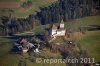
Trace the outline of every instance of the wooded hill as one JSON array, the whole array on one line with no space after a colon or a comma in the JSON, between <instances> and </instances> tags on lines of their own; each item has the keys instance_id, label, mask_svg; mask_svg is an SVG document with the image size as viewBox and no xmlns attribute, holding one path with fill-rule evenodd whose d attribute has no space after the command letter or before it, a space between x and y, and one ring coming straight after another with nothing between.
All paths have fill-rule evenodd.
<instances>
[{"instance_id":1,"label":"wooded hill","mask_svg":"<svg viewBox=\"0 0 100 66\"><path fill-rule=\"evenodd\" d=\"M36 15L31 14L26 18L17 18L11 17L11 15L8 17L5 16L1 17L2 22L1 20L0 25L0 35L10 35L18 33L22 33L23 32L28 31L36 27L37 26L41 25L54 23L56 22L60 22L62 18L63 20L64 18L64 21L68 22L70 20L84 17L89 16L96 15L100 15L100 0L58 0L58 1L47 7L43 8L42 7L40 8L41 10L39 13L38 11Z\"/></svg>"},{"instance_id":2,"label":"wooded hill","mask_svg":"<svg viewBox=\"0 0 100 66\"><path fill-rule=\"evenodd\" d=\"M36 16L37 19L41 21L41 24L45 24L49 23L60 22L63 17L64 21L68 21L68 20L80 18L88 16L96 15L100 15L100 0L60 0L50 6L49 7L41 8L41 12L38 12Z\"/></svg>"}]
</instances>

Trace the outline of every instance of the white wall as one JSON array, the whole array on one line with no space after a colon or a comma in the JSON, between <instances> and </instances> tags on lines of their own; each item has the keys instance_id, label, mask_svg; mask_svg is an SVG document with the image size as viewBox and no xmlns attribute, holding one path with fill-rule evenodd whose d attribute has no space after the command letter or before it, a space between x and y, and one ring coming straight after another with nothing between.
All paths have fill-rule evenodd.
<instances>
[{"instance_id":1,"label":"white wall","mask_svg":"<svg viewBox=\"0 0 100 66\"><path fill-rule=\"evenodd\" d=\"M56 34L57 32L57 30L56 29L52 29L51 34L52 35Z\"/></svg>"},{"instance_id":2,"label":"white wall","mask_svg":"<svg viewBox=\"0 0 100 66\"><path fill-rule=\"evenodd\" d=\"M60 28L64 28L64 24L60 24Z\"/></svg>"},{"instance_id":3,"label":"white wall","mask_svg":"<svg viewBox=\"0 0 100 66\"><path fill-rule=\"evenodd\" d=\"M57 36L65 36L65 30L61 30L63 31L57 31Z\"/></svg>"}]
</instances>

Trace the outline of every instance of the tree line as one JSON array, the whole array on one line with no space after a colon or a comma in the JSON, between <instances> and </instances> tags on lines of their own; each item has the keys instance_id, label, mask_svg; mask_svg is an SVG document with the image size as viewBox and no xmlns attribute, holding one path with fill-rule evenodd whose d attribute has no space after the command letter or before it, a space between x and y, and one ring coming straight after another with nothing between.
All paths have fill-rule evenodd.
<instances>
[{"instance_id":1,"label":"tree line","mask_svg":"<svg viewBox=\"0 0 100 66\"><path fill-rule=\"evenodd\" d=\"M26 18L19 18L11 17L11 15L9 16L3 16L1 17L0 28L0 35L11 35L20 33L31 30L32 29L39 24L37 24L38 22L38 20L35 20L33 16L34 15L30 15Z\"/></svg>"},{"instance_id":2,"label":"tree line","mask_svg":"<svg viewBox=\"0 0 100 66\"><path fill-rule=\"evenodd\" d=\"M0 35L10 35L23 32L28 31L32 29L36 26L42 24L42 25L49 24L56 22L60 22L63 17L63 20L67 22L69 20L75 19L87 16L98 15L100 15L100 0L58 0L58 1L54 3L49 6L44 8L40 7L41 11L39 13L38 11L36 15L31 14L26 18L16 18L11 16L11 14L8 16L2 16L0 20L1 20L0 25Z\"/></svg>"},{"instance_id":3,"label":"tree line","mask_svg":"<svg viewBox=\"0 0 100 66\"><path fill-rule=\"evenodd\" d=\"M41 11L39 12L37 12L36 16L35 14L36 19L40 20L41 24L45 24L57 22L60 22L63 17L64 21L69 21L67 20L75 19L87 16L96 15L98 14L99 16L100 12L100 0L58 0L58 1L54 3L48 7L42 8L40 6Z\"/></svg>"}]
</instances>

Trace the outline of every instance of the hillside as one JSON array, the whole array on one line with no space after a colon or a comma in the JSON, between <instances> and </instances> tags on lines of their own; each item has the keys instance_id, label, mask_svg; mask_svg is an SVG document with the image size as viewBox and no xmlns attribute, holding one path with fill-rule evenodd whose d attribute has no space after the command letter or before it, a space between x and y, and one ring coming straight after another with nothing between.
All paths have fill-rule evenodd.
<instances>
[{"instance_id":1,"label":"hillside","mask_svg":"<svg viewBox=\"0 0 100 66\"><path fill-rule=\"evenodd\" d=\"M27 54L25 54L24 58L21 56L17 54L12 54L12 53L10 54L9 52L13 46L12 44L14 44L11 42L16 40L9 40L9 38L1 38L0 36L0 53L1 51L0 56L0 65L3 66L17 66L22 59L23 62L23 60L27 62L28 66L34 66L32 65L37 66L46 66L48 65L43 63L38 64L34 62L31 62L29 59L30 56ZM75 33L75 37L76 43L80 44L82 48L86 50L87 51L89 56L94 58L95 62L99 62L100 60L100 51L99 53L100 49L100 45L99 47L100 41L100 30L96 30L98 31L86 31L86 33L84 34L82 34L78 32ZM80 27L81 26L86 26L93 25L100 26L100 21L99 23L100 19L99 20L100 16L91 16L93 17L88 17L82 18L68 22L64 23L67 25L65 25L67 29L69 28L74 29L75 27L75 29ZM58 54L52 53L51 53L47 48L46 51L41 54L40 53L40 57L47 58L52 58L50 57L57 58L61 57L58 52ZM48 25L43 25L45 26L41 26L37 27L34 29L33 30L34 33L44 33L46 27L47 28L50 26ZM65 66L65 64L51 64L47 66L54 66L54 65L61 66ZM56 42L60 42L63 41L62 38L58 38L58 40L57 38L55 42L54 40L54 44ZM26 33L24 34L22 35L31 35ZM13 61L13 65L12 63ZM5 63L6 62L8 63Z\"/></svg>"},{"instance_id":2,"label":"hillside","mask_svg":"<svg viewBox=\"0 0 100 66\"><path fill-rule=\"evenodd\" d=\"M92 26L88 28L92 28L94 26L92 25L99 26L100 26L100 21L99 23L100 19L100 16L88 16L90 17L79 18L81 19L76 19L66 22L65 23L65 28L69 30L70 29L75 31L79 31L79 28L81 27L85 27ZM27 32L27 31L23 33L17 34L15 35L23 35L36 34L44 34L46 30L44 29L50 28L50 24L46 24L48 25L43 25L35 27L35 28L30 31ZM59 23L54 23L57 24Z\"/></svg>"},{"instance_id":3,"label":"hillside","mask_svg":"<svg viewBox=\"0 0 100 66\"><path fill-rule=\"evenodd\" d=\"M43 60L46 59L64 59L68 57L73 58L94 58L94 64L96 63L100 63L100 4L100 0L0 0L0 66L81 66L85 64L77 63L73 64L67 63L45 63L42 61L40 63L36 62L39 61L36 59L40 58ZM62 20L63 20L65 25L65 29L66 35L58 37L49 35L51 24L54 24L58 26L61 21ZM27 49L25 46L23 47L24 41L22 44L22 40L27 42L24 42L28 45ZM23 48L26 50L28 49L28 52L24 53L23 52ZM32 46L30 49L29 45L33 45ZM36 48L38 50L39 48L39 53L37 50L36 52ZM33 46L34 44L34 48Z\"/></svg>"},{"instance_id":4,"label":"hillside","mask_svg":"<svg viewBox=\"0 0 100 66\"><path fill-rule=\"evenodd\" d=\"M77 19L81 18L95 15L99 15L100 14L99 11L99 0L97 1L91 0L93 1L87 0L81 0L83 1L77 0L53 0L47 1L49 0L43 0L42 2L39 0L17 0L13 1L9 0L9 2L5 0L3 1L1 1L0 8L0 28L1 32L0 30L0 35L4 36L5 35L11 35L25 32L29 31L37 26L49 24L54 23L60 22L62 18L65 22L75 19ZM86 26L82 26L80 27L86 28ZM76 27L75 30L77 29ZM72 21L71 23L73 23Z\"/></svg>"},{"instance_id":5,"label":"hillside","mask_svg":"<svg viewBox=\"0 0 100 66\"><path fill-rule=\"evenodd\" d=\"M80 26L81 27L93 28L93 24L95 26L100 26L100 21L99 23L100 19L100 16L88 16L90 17L86 17L72 20L65 22L65 28L69 30L70 29L75 31L79 31ZM41 33L44 34L46 30L44 29L50 28L50 24L45 25L39 26L38 26L31 30L31 32L29 32L29 34ZM26 34L27 36L28 33L26 32L24 33L20 33L25 35ZM57 24L59 23L54 23ZM89 26L90 26L91 27L89 27ZM32 33L32 32L33 32L34 33ZM20 35L20 34L19 33L19 35Z\"/></svg>"},{"instance_id":6,"label":"hillside","mask_svg":"<svg viewBox=\"0 0 100 66\"><path fill-rule=\"evenodd\" d=\"M78 30L80 26L81 27L86 27L96 25L96 26L100 26L100 21L99 23L100 19L100 16L90 16L86 17L78 19L72 20L68 22L65 23L66 25L65 24L66 28L72 28L74 31L75 29Z\"/></svg>"},{"instance_id":7,"label":"hillside","mask_svg":"<svg viewBox=\"0 0 100 66\"><path fill-rule=\"evenodd\" d=\"M65 66L67 66L63 63L58 63L60 64L56 63L55 64L43 63L36 63L36 60L34 59L39 58L45 58L43 59L47 58L51 58L52 59L53 58L58 59L56 58L61 58L61 55L58 53L50 53L52 52L48 49L50 48L43 48L45 49L40 52L42 53L36 54L32 52L31 51L31 56L30 53L23 54L25 55L23 57L22 55L15 53L10 53L11 48L12 50L13 45L14 45L12 41L13 41L15 40L10 40L7 38L1 38L0 36L0 40L3 40L1 41L0 42L0 53L1 51L0 56L0 66L24 66L19 64L22 62L23 65L24 60L26 62L27 66L34 66L32 65L37 66L48 66L46 65L50 66L57 65L58 66L62 66L60 65Z\"/></svg>"},{"instance_id":8,"label":"hillside","mask_svg":"<svg viewBox=\"0 0 100 66\"><path fill-rule=\"evenodd\" d=\"M0 40L3 39L1 40L6 42L0 42L0 50L1 48L0 53L1 51L0 56L0 65L3 66L17 66L20 61L23 60L25 61L26 60L26 61L28 65L29 66L34 66L32 65L37 66L47 66L47 65L47 64L41 63L37 64L39 63L32 62L27 58L31 57L26 54L24 57L25 58L27 59L24 59L23 58L23 57L19 55L17 54L9 54L9 51L12 47L12 43L7 41L9 40L7 39L5 39L1 38ZM78 36L76 37L80 40L78 42L82 47L83 48L86 50L87 50L89 56L95 59L95 62L99 62L100 60L100 56L99 58L100 54L100 51L99 53L100 50L99 51L100 46L99 47L100 41L100 31L93 31L91 32L92 31L85 33L87 34L81 35L77 34ZM46 57L47 58L51 57L58 58L60 57L59 54L55 53L57 54L49 52L49 50L45 51L44 53L42 52L43 53L42 56L44 59ZM59 64L52 64L48 65L49 66L55 66L53 65L61 66L65 66L65 64L61 64L63 63ZM55 39L59 41L59 40L63 41L62 40L61 38L57 38L59 39ZM79 36L83 38L81 39L79 39ZM6 62L8 63L5 63Z\"/></svg>"},{"instance_id":9,"label":"hillside","mask_svg":"<svg viewBox=\"0 0 100 66\"><path fill-rule=\"evenodd\" d=\"M78 41L82 46L84 49L88 50L88 54L93 58L95 59L95 62L99 62L100 60L100 30L98 31L92 31L88 32L83 36L81 40Z\"/></svg>"},{"instance_id":10,"label":"hillside","mask_svg":"<svg viewBox=\"0 0 100 66\"><path fill-rule=\"evenodd\" d=\"M40 7L45 7L45 6L48 6L58 0L44 0L41 2L41 0L32 0L32 6L28 8L25 9L20 7L18 8L10 8L10 7L9 8L3 8L3 7L5 7L5 6L2 6L2 8L0 8L0 13L1 15L0 15L0 18L1 16L6 16L9 15L10 13L12 13L12 14L14 17L18 17L19 19L20 17L23 18L23 17L27 17L29 14L35 14L36 13L36 11L39 11ZM8 2L9 3L11 2L12 3L13 2L13 3L16 3L19 4L19 6L21 6L23 2L26 2L27 0L0 0L0 4L2 2L2 4L4 3L5 4L5 1L6 3ZM9 9L12 9L13 10L13 12L10 12ZM16 5L13 5L13 6L16 6ZM9 6L9 5L8 5ZM0 6L1 7L1 6Z\"/></svg>"}]
</instances>

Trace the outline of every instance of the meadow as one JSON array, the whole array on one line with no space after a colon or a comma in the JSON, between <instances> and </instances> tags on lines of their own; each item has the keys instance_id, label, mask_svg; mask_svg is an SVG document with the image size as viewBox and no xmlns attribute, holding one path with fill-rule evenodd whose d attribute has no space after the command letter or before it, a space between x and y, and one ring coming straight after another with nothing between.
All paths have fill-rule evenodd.
<instances>
[{"instance_id":1,"label":"meadow","mask_svg":"<svg viewBox=\"0 0 100 66\"><path fill-rule=\"evenodd\" d=\"M20 7L18 8L9 8L11 7L7 8L2 8L4 7L3 5L1 9L0 10L0 15L1 13L0 17L3 16L9 16L10 13L14 16L12 17L24 18L28 16L30 14L36 14L37 11L40 11L40 6L41 8L47 6L48 6L57 1L58 0L42 0L42 3L41 0L32 0L32 6L28 8L25 8L25 9L21 7L22 3L28 1L26 0L0 0L0 2L4 2L2 3L7 2L5 3L9 2L7 3L12 2L14 2L20 4ZM11 9L14 11L12 12L11 12L8 10Z\"/></svg>"},{"instance_id":2,"label":"meadow","mask_svg":"<svg viewBox=\"0 0 100 66\"><path fill-rule=\"evenodd\" d=\"M79 43L82 47L82 48L86 49L90 57L93 57L95 60L95 62L100 62L100 30L96 30L98 31L85 31L87 32L83 35L78 35L77 39L78 37L77 43ZM10 12L11 13L13 17L24 18L28 16L30 14L34 14L35 16L36 12L39 12L40 10L40 8L42 8L46 6L48 6L57 1L57 0L32 0L32 4L33 3L31 7L29 8L24 9L20 7L21 8L0 8L0 17L5 16L9 16ZM0 37L0 66L18 66L19 63L22 59L23 61L23 56L16 54L10 54L9 52L13 46L13 41L15 41L8 38L2 37ZM82 27L86 27L95 25L96 26L100 26L100 16L91 16L87 17L76 19L71 20L67 22L65 22L65 27L66 29L70 29L74 31L79 31L79 28ZM40 63L40 64L33 62L31 62L27 59L28 55L29 54L26 54L26 58L24 58L26 61L28 66L48 66L46 65L51 66L67 66L64 64L48 64ZM50 27L50 24L46 25L38 26L31 30L32 33L35 34L44 34L46 30L45 29ZM0 2L15 2L21 5L22 3L26 1L27 0L0 0ZM21 35L26 35L29 33L21 33L23 34L18 34ZM45 52L45 56L47 56L48 57L46 53ZM13 10L13 12L9 11L12 10ZM50 55L53 55L51 54L47 53ZM81 39L78 38L81 37ZM1 23L1 19L0 21ZM57 54L56 56L58 56Z\"/></svg>"},{"instance_id":3,"label":"meadow","mask_svg":"<svg viewBox=\"0 0 100 66\"><path fill-rule=\"evenodd\" d=\"M77 39L78 37L77 43L79 43L82 47L82 48L87 50L89 56L95 59L95 62L99 62L100 60L100 51L99 53L100 49L100 30L96 30L98 31L86 31L86 33L81 35L77 34ZM15 40L11 40L7 38L4 38L0 37L0 66L18 66L19 62L19 61L23 59L23 56L16 54L10 54L9 52L13 46L13 42L11 42ZM100 16L91 16L93 17L88 17L82 18L75 20L70 21L65 23L67 25L65 25L68 30L69 28L78 30L79 27L82 26L96 25L100 26L100 21L99 23L100 19L99 20ZM32 65L37 66L48 66L46 65L51 66L55 66L53 65L58 66L65 66L65 64L55 64L57 63L53 64L48 64L40 63L40 64L33 62L31 62L26 58L30 57L26 54L24 58L26 61L28 65L29 66L34 66ZM44 29L47 28L49 28L50 25L45 25L37 27L36 28L31 31L38 33L41 33L45 31ZM46 52L45 55L46 56L48 57L49 55L53 55L51 54L47 55L49 54ZM23 34L25 35L28 33ZM81 38L81 39L78 38L82 37ZM57 54L56 56L58 56Z\"/></svg>"}]
</instances>

